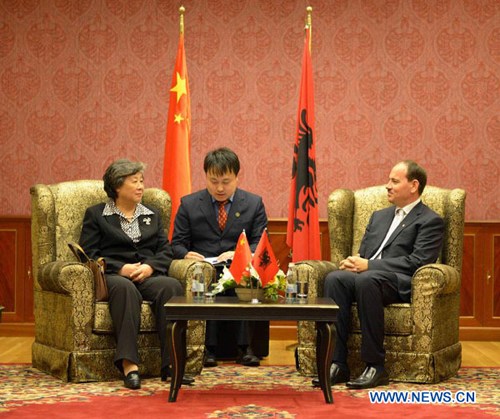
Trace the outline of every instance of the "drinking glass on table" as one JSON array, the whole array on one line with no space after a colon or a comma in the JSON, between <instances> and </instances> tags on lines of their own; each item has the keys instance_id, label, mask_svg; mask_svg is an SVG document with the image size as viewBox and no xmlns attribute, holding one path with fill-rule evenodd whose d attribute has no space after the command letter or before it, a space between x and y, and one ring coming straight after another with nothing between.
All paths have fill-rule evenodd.
<instances>
[{"instance_id":1,"label":"drinking glass on table","mask_svg":"<svg viewBox=\"0 0 500 419\"><path fill-rule=\"evenodd\" d=\"M309 274L306 270L306 272L300 272L297 279L297 300L301 303L305 303L308 297L308 292Z\"/></svg>"}]
</instances>

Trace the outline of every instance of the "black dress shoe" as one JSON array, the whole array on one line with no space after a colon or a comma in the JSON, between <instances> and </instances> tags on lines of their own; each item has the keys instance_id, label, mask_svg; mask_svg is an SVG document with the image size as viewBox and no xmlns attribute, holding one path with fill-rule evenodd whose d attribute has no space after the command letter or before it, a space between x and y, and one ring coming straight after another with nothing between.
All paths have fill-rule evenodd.
<instances>
[{"instance_id":1,"label":"black dress shoe","mask_svg":"<svg viewBox=\"0 0 500 419\"><path fill-rule=\"evenodd\" d=\"M336 363L332 363L330 369L330 379L331 385L342 383L349 381L350 377L350 373L348 369L342 368ZM319 378L312 379L312 385L315 387L320 387Z\"/></svg>"},{"instance_id":2,"label":"black dress shoe","mask_svg":"<svg viewBox=\"0 0 500 419\"><path fill-rule=\"evenodd\" d=\"M239 354L237 359L236 361L238 364L242 364L244 366L258 366L260 365L260 361L258 357L254 355L253 350L249 347L248 347L244 350L238 349Z\"/></svg>"},{"instance_id":3,"label":"black dress shoe","mask_svg":"<svg viewBox=\"0 0 500 419\"><path fill-rule=\"evenodd\" d=\"M171 373L169 368L162 368L161 373L161 381L165 382L166 380L167 382L167 378L171 376ZM191 385L196 381L193 377L185 375L182 379L181 384L186 385Z\"/></svg>"},{"instance_id":4,"label":"black dress shoe","mask_svg":"<svg viewBox=\"0 0 500 419\"><path fill-rule=\"evenodd\" d=\"M140 377L138 371L131 371L126 375L124 379L124 383L125 387L133 390L140 389L141 387L141 382Z\"/></svg>"},{"instance_id":5,"label":"black dress shoe","mask_svg":"<svg viewBox=\"0 0 500 419\"><path fill-rule=\"evenodd\" d=\"M352 381L347 382L347 387L355 389L366 389L388 384L389 382L389 377L386 371L383 367L379 368L378 369L372 366L367 366L361 375L356 379Z\"/></svg>"},{"instance_id":6,"label":"black dress shoe","mask_svg":"<svg viewBox=\"0 0 500 419\"><path fill-rule=\"evenodd\" d=\"M214 354L209 352L206 352L204 358L204 367L216 367L218 364L216 360L216 358Z\"/></svg>"}]
</instances>

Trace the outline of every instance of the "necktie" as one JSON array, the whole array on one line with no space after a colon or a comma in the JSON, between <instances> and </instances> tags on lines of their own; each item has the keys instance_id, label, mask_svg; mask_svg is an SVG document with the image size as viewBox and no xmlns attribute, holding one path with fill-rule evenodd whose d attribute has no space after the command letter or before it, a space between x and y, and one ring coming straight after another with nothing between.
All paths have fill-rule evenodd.
<instances>
[{"instance_id":1,"label":"necktie","mask_svg":"<svg viewBox=\"0 0 500 419\"><path fill-rule=\"evenodd\" d=\"M222 231L224 230L227 220L227 213L225 207L225 205L230 201L226 200L224 201L218 201L219 208L218 213L218 223L221 230Z\"/></svg>"},{"instance_id":2,"label":"necktie","mask_svg":"<svg viewBox=\"0 0 500 419\"><path fill-rule=\"evenodd\" d=\"M376 253L369 259L377 259L381 258L382 250L388 240L396 228L397 228L404 218L405 214L403 209L399 208L400 209L397 209L393 220L385 237L381 245L378 249Z\"/></svg>"}]
</instances>

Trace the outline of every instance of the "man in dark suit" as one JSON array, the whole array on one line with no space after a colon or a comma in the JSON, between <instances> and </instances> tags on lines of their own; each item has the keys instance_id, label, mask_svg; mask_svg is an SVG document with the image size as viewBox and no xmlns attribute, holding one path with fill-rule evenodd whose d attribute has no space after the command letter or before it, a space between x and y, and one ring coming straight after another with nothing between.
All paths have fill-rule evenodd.
<instances>
[{"instance_id":1,"label":"man in dark suit","mask_svg":"<svg viewBox=\"0 0 500 419\"><path fill-rule=\"evenodd\" d=\"M230 149L224 147L210 151L205 157L204 168L206 179L206 188L182 198L174 223L174 231L172 241L175 258L188 258L203 260L208 257L216 257L219 262L232 260L239 235L245 230L248 242L252 251L254 251L267 224L267 218L262 197L237 188L240 163L236 154ZM250 322L237 322L238 362L246 366L259 366L259 360L253 353L250 340ZM215 354L217 343L217 333L220 322L207 320L205 366L217 366Z\"/></svg>"},{"instance_id":2,"label":"man in dark suit","mask_svg":"<svg viewBox=\"0 0 500 419\"><path fill-rule=\"evenodd\" d=\"M390 173L386 187L388 200L393 206L373 213L362 240L358 255L348 257L340 262L339 270L327 274L324 286L324 296L333 298L339 306L339 313L336 325L337 331L337 340L330 372L332 384L346 382L348 387L357 389L374 387L388 383L389 377L384 368L385 352L383 345L384 337L384 306L394 303L411 302L411 279L415 271L422 266L437 261L441 247L444 229L444 223L442 218L421 202L420 197L426 185L427 177L425 170L410 159L396 164ZM367 366L359 377L351 382L347 361L347 342L351 321L351 305L356 301L360 321L362 337L361 356ZM318 380L314 379L313 384L318 386Z\"/></svg>"}]
</instances>

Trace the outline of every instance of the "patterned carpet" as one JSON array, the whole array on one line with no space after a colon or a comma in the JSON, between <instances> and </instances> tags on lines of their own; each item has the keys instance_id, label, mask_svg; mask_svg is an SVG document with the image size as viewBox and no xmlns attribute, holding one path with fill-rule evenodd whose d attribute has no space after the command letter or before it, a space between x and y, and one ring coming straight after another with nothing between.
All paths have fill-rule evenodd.
<instances>
[{"instance_id":1,"label":"patterned carpet","mask_svg":"<svg viewBox=\"0 0 500 419\"><path fill-rule=\"evenodd\" d=\"M57 404L63 407L65 403L90 403L98 396L100 400L115 397L125 398L161 395L162 403L166 400L169 384L162 383L158 378L144 379L142 389L137 391L131 391L124 388L122 381L74 384L62 382L27 365L0 365L0 417L22 408ZM260 392L269 396L279 389L279 394L295 394L316 400L315 404L323 400L320 390L311 387L310 378L301 376L290 366L247 368L232 364L227 364L214 368L206 369L196 379L196 385L191 387L182 387L179 394L178 402L169 406L181 405L182 400L188 400L191 392L213 394L230 391L230 394L242 394L252 392ZM463 413L462 408L471 413L486 414L490 417L500 416L500 368L462 368L457 376L443 383L432 385L423 385L400 383L392 383L388 386L378 388L385 390L397 390L413 392L424 391L476 391L476 404L450 404L445 407L454 407L453 412ZM277 417L306 417L284 412L280 415L269 416L271 412L264 412L258 404L248 403L242 406L231 406L232 411L214 411L203 417L247 417L254 418ZM369 400L368 390L350 390L343 386L334 386L334 398L341 399L344 407L349 400L354 407L357 402Z\"/></svg>"}]
</instances>

